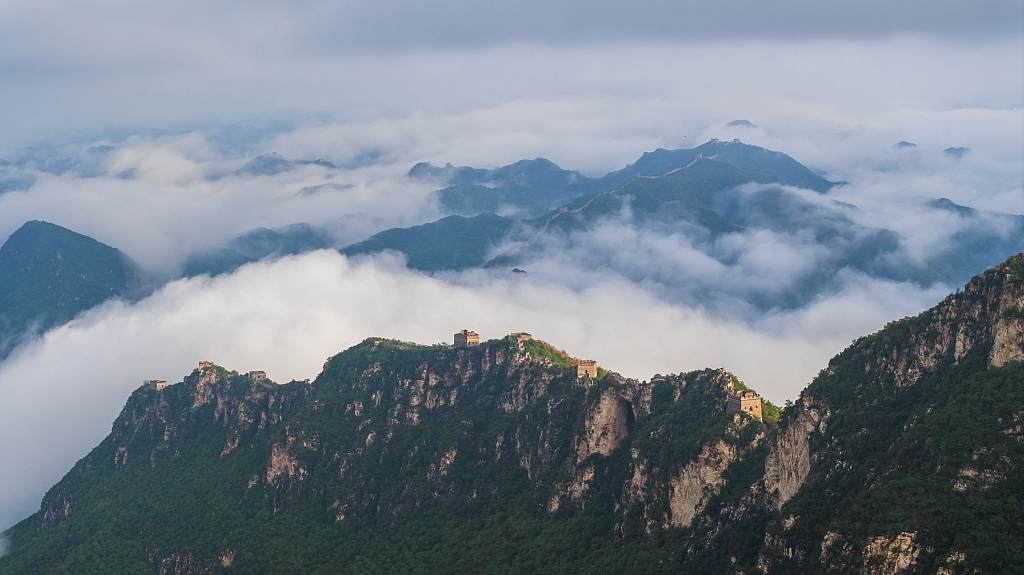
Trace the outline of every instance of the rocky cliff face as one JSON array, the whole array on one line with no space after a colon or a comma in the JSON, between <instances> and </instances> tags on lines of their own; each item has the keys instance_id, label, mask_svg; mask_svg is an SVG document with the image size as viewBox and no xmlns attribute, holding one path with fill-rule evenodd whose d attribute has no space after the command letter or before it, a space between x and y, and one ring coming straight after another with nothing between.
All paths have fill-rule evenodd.
<instances>
[{"instance_id":1,"label":"rocky cliff face","mask_svg":"<svg viewBox=\"0 0 1024 575\"><path fill-rule=\"evenodd\" d=\"M795 495L806 480L811 470L810 436L814 431L823 432L825 424L823 420L830 415L825 402L808 397L797 403L794 417L772 437L770 450L765 462L764 488L771 500L771 505L778 510L791 498Z\"/></svg>"},{"instance_id":2,"label":"rocky cliff face","mask_svg":"<svg viewBox=\"0 0 1024 575\"><path fill-rule=\"evenodd\" d=\"M420 515L448 514L453 507L486 510L496 507L525 515L527 523L555 521L560 526L595 513L601 516L598 540L632 537L641 542L674 526L688 528L725 486L727 471L766 438L767 427L745 414L725 414L726 394L734 379L723 370L706 370L640 382L609 373L596 381L525 351L515 340L508 338L472 348L425 347L378 339L369 340L329 360L317 381L274 385L211 366L198 369L179 383L159 391L140 387L129 400L107 439L48 493L32 523L37 536L56 534L91 520L113 493L96 485L135 485L137 504L160 506L167 495L187 493L195 482L218 485L217 497L191 494L193 509L218 509L216 516L249 515L293 521L297 515L339 535L364 532L400 533ZM236 539L211 546L182 544L156 536L144 546L145 561L165 573L207 573L227 569L221 558L231 556L230 566L242 568L255 551ZM164 524L188 519L169 509L170 516L152 520Z\"/></svg>"},{"instance_id":3,"label":"rocky cliff face","mask_svg":"<svg viewBox=\"0 0 1024 575\"><path fill-rule=\"evenodd\" d=\"M890 378L898 386L912 385L921 378L951 363L956 364L974 350L985 347L988 367L1001 367L1012 361L1024 361L1024 295L1014 269L1021 260L1011 259L1009 263L987 271L972 280L961 292L948 296L942 303L916 318L905 318L887 325L887 331L893 332L888 338L906 333L906 340L897 345L888 340L883 348L862 345L855 347L860 353L870 355L871 359L865 366L865 371L875 371L875 378ZM829 373L834 372L834 366L830 364Z\"/></svg>"},{"instance_id":4,"label":"rocky cliff face","mask_svg":"<svg viewBox=\"0 0 1024 575\"><path fill-rule=\"evenodd\" d=\"M895 321L876 334L861 339L837 357L804 392L794 414L780 430L766 462L765 486L782 512L770 525L758 562L760 572L793 571L827 573L1005 572L1007 549L1022 536L1019 528L1006 529L1005 520L1020 514L1010 510L1024 483L1008 478L1019 473L1024 450L1015 426L1024 405L1024 373L1019 362L1024 358L1024 257L1017 256L973 279L964 289L917 317Z\"/></svg>"},{"instance_id":5,"label":"rocky cliff face","mask_svg":"<svg viewBox=\"0 0 1024 575\"><path fill-rule=\"evenodd\" d=\"M308 382L295 382L281 386L258 382L215 366L198 368L180 383L160 391L144 387L134 393L113 425L111 433L102 444L74 467L63 480L44 497L37 521L37 530L52 528L64 521L74 509L89 501L93 494L76 479L91 474L94 469L122 470L138 460L158 474L160 464L180 457L194 448L198 435L209 441L212 436L220 448L218 459L225 457L242 442L251 442L265 435L301 407L312 388Z\"/></svg>"},{"instance_id":6,"label":"rocky cliff face","mask_svg":"<svg viewBox=\"0 0 1024 575\"><path fill-rule=\"evenodd\" d=\"M622 523L629 523L634 511L641 508L639 525L687 525L722 483L723 471L750 448L736 444L739 431L756 420L743 415L724 415L725 392L732 379L725 371L711 370L662 379L656 386L610 374L599 382L576 376L574 370L544 365L507 340L474 348L413 348L381 340L371 340L333 360L318 383L317 406L344 415L338 435L331 436L293 426L274 447L276 477L311 475L328 460L327 476L344 478L309 486L310 491L325 493L324 504L335 510L334 517L351 520L373 511L375 524L384 525L435 501L478 497L481 486L477 470L500 466L508 473L524 473L535 497L543 497L547 514L580 512L595 498L611 497ZM689 414L695 431L712 422L722 421L720 436L689 445L685 457L656 465L651 462L667 459L657 440L671 441L674 433L661 421L676 403L688 396L701 396L704 413ZM399 471L422 466L427 471L423 480L411 478L401 487L379 473L385 461ZM422 427L447 429L451 438L441 443L414 440ZM395 369L390 357L412 355L404 369ZM319 455L304 458L295 447L303 444ZM615 458L627 471L609 469L609 459ZM639 432L650 426L646 441L636 441ZM486 485L491 492L503 491L503 484ZM657 386L663 397L653 398ZM326 382L337 373L342 378Z\"/></svg>"}]
</instances>

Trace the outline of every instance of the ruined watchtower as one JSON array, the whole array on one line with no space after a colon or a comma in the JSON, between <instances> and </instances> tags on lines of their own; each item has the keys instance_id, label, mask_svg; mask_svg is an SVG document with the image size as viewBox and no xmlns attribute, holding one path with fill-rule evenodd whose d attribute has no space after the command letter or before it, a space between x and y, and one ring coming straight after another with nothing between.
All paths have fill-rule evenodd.
<instances>
[{"instance_id":1,"label":"ruined watchtower","mask_svg":"<svg viewBox=\"0 0 1024 575\"><path fill-rule=\"evenodd\" d=\"M575 367L577 372L577 377L582 377L587 374L592 379L597 377L597 369L596 360L580 360L572 366Z\"/></svg>"},{"instance_id":2,"label":"ruined watchtower","mask_svg":"<svg viewBox=\"0 0 1024 575\"><path fill-rule=\"evenodd\" d=\"M727 412L742 412L747 413L761 421L762 419L762 410L761 397L753 391L747 390L730 392L727 394L728 399Z\"/></svg>"},{"instance_id":3,"label":"ruined watchtower","mask_svg":"<svg viewBox=\"0 0 1024 575\"><path fill-rule=\"evenodd\" d=\"M454 347L479 346L479 334L464 329L454 335Z\"/></svg>"},{"instance_id":4,"label":"ruined watchtower","mask_svg":"<svg viewBox=\"0 0 1024 575\"><path fill-rule=\"evenodd\" d=\"M205 361L205 360L199 362L199 369L202 370L208 369L212 368L214 364L213 363L212 361Z\"/></svg>"},{"instance_id":5,"label":"ruined watchtower","mask_svg":"<svg viewBox=\"0 0 1024 575\"><path fill-rule=\"evenodd\" d=\"M267 374L263 371L254 370L248 372L248 376L255 381L259 381L267 379Z\"/></svg>"},{"instance_id":6,"label":"ruined watchtower","mask_svg":"<svg viewBox=\"0 0 1024 575\"><path fill-rule=\"evenodd\" d=\"M147 387L160 391L167 387L167 382L163 380L144 380L143 384Z\"/></svg>"}]
</instances>

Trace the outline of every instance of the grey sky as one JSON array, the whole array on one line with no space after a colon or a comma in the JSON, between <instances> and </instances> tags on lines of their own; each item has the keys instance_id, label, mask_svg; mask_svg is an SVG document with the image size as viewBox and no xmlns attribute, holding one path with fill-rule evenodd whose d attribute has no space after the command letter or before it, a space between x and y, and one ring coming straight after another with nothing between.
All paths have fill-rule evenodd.
<instances>
[{"instance_id":1,"label":"grey sky","mask_svg":"<svg viewBox=\"0 0 1024 575\"><path fill-rule=\"evenodd\" d=\"M799 91L839 85L857 92L850 101L872 102L891 95L895 85L940 82L939 92L958 92L949 105L1014 107L1020 104L1024 6L1019 0L860 2L730 0L722 1L575 2L539 0L511 3L488 3L464 0L421 2L243 2L69 1L32 2L0 1L0 156L34 141L73 132L126 126L163 127L190 124L251 122L272 115L305 118L327 116L338 122L400 116L415 112L458 113L522 99L633 97L640 94L677 99L687 80L729 97L748 98L765 90ZM928 52L974 55L979 62L950 62L939 68Z\"/></svg>"},{"instance_id":2,"label":"grey sky","mask_svg":"<svg viewBox=\"0 0 1024 575\"><path fill-rule=\"evenodd\" d=\"M1019 2L1001 0L976 2L914 0L905 2L870 1L856 2L729 0L717 2L666 0L631 2L604 0L585 2L532 0L516 2L486 3L465 0L457 1L363 3L347 2L327 10L320 36L328 45L352 48L391 49L396 45L479 46L508 41L535 41L545 43L605 42L623 40L662 40L692 42L747 39L882 38L897 34L920 34L976 40L1018 34L1022 10Z\"/></svg>"},{"instance_id":3,"label":"grey sky","mask_svg":"<svg viewBox=\"0 0 1024 575\"><path fill-rule=\"evenodd\" d=\"M131 64L155 52L174 57L210 57L210 48L222 53L241 49L312 55L333 50L387 52L418 47L447 48L481 47L510 42L534 42L544 44L604 44L622 40L704 42L721 40L874 39L906 34L984 42L1020 34L1024 8L1016 0L980 0L972 2L953 0L909 0L898 2L875 0L824 2L812 0L724 0L716 3L694 0L650 0L631 2L600 0L588 2L537 0L486 3L473 0L456 0L359 2L355 1L243 2L136 2L104 1L81 3L64 0L38 3L7 1L0 10L3 15L3 48L8 57L38 61L59 53L72 64L95 57L115 65Z\"/></svg>"}]
</instances>

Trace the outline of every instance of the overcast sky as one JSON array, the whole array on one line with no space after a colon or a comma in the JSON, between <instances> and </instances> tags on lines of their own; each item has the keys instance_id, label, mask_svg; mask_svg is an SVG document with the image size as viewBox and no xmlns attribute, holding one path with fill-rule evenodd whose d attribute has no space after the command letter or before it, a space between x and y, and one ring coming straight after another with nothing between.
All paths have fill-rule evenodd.
<instances>
[{"instance_id":1,"label":"overcast sky","mask_svg":"<svg viewBox=\"0 0 1024 575\"><path fill-rule=\"evenodd\" d=\"M773 113L833 104L877 111L890 107L1020 107L1023 9L1019 0L860 1L764 0L611 2L530 1L510 3L458 1L344 2L42 1L5 0L0 5L0 152L72 130L147 129L210 123L258 123L273 118L344 121L403 116L416 112L452 114L519 100L668 98L688 107L745 108L758 93L773 97Z\"/></svg>"},{"instance_id":2,"label":"overcast sky","mask_svg":"<svg viewBox=\"0 0 1024 575\"><path fill-rule=\"evenodd\" d=\"M429 186L403 177L416 161L490 167L541 156L594 177L616 169L657 148L691 148L712 137L733 138L786 153L845 185L828 197L858 206L858 224L900 230L907 252L924 258L964 222L921 204L941 196L978 209L1024 215L1024 8L1019 0L962 2L678 1L620 2L362 2L0 1L0 160L0 183L15 182L0 197L0 240L31 218L52 221L120 248L149 270L171 274L191 250L222 243L251 228L304 222L332 226L354 241L383 228L421 223L438 217ZM813 261L813 247L778 234L737 239L752 265L721 266L691 249L685 238L608 221L586 248L616 265L583 270L570 251L541 263L527 283L480 272L429 277L408 271L392 255L353 262L327 251L248 267L231 276L175 282L137 305L110 304L14 354L0 371L0 530L33 512L46 489L104 436L130 392L145 378L178 381L203 358L240 370L264 369L277 381L316 376L324 358L372 335L434 343L465 327L492 338L523 329L634 378L722 365L777 403L796 396L832 355L890 320L925 310L958 286L916 286L845 274L838 288L800 309L772 311L740 319L718 317L671 294L698 268L744 293L743 281L764 280ZM309 166L269 178L232 174L255 155L270 152L301 159L326 158L344 169ZM658 345L637 347L621 334L659 334ZM971 148L960 160L941 152L948 147ZM678 277L658 287L632 279ZM312 196L298 192L324 183L336 184ZM748 119L757 127L727 127L735 119Z\"/></svg>"}]
</instances>

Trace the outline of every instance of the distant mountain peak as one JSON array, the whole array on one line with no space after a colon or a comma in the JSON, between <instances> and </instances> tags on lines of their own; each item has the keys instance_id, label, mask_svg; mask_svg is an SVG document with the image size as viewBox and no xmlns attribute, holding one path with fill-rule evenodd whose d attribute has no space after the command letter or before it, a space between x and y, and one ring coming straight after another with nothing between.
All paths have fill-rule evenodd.
<instances>
[{"instance_id":1,"label":"distant mountain peak","mask_svg":"<svg viewBox=\"0 0 1024 575\"><path fill-rule=\"evenodd\" d=\"M970 215L977 212L976 209L958 204L947 198L944 197L931 200L926 204L930 207L958 213L965 215Z\"/></svg>"},{"instance_id":2,"label":"distant mountain peak","mask_svg":"<svg viewBox=\"0 0 1024 575\"><path fill-rule=\"evenodd\" d=\"M252 159L236 172L240 174L257 175L275 175L292 169L292 162L275 152L266 154L262 154Z\"/></svg>"},{"instance_id":3,"label":"distant mountain peak","mask_svg":"<svg viewBox=\"0 0 1024 575\"><path fill-rule=\"evenodd\" d=\"M123 252L89 237L49 222L31 220L15 231L0 248L0 358L4 357L28 332L29 326L36 324L43 330L67 322L77 314L112 297L130 297L142 294L145 275Z\"/></svg>"},{"instance_id":4,"label":"distant mountain peak","mask_svg":"<svg viewBox=\"0 0 1024 575\"><path fill-rule=\"evenodd\" d=\"M261 175L271 176L291 170L298 166L309 165L315 165L333 169L337 169L336 165L321 158L313 160L297 160L293 161L288 159L276 152L270 152L258 156L252 159L236 172L236 174Z\"/></svg>"}]
</instances>

